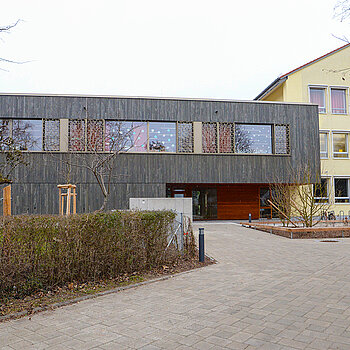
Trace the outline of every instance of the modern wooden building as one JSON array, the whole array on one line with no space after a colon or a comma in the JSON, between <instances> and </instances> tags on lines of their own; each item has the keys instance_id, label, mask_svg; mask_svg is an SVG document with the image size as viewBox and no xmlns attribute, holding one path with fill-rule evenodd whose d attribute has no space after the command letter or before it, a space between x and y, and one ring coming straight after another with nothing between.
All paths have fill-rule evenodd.
<instances>
[{"instance_id":1,"label":"modern wooden building","mask_svg":"<svg viewBox=\"0 0 350 350\"><path fill-rule=\"evenodd\" d=\"M28 160L28 166L21 166L16 171L16 180L12 187L12 213L58 213L58 194L57 185L66 182L67 172L57 160L78 159L92 157L90 141L98 136L98 152L109 152L111 133L118 123L123 123L122 131L134 130L134 144L127 152L118 154L108 209L128 208L129 197L192 197L194 219L247 219L250 212L254 218L271 216L271 209L266 203L269 193L269 184L276 181L287 183L291 182L290 169L308 164L315 178L319 173L320 158L318 120L318 110L317 105L288 103L199 99L87 96L27 95L1 94L0 99L0 117L5 130L14 139L19 138ZM80 167L71 167L70 172L70 182L77 184L77 212L89 212L99 208L103 199L95 179L89 171Z\"/></svg>"}]
</instances>

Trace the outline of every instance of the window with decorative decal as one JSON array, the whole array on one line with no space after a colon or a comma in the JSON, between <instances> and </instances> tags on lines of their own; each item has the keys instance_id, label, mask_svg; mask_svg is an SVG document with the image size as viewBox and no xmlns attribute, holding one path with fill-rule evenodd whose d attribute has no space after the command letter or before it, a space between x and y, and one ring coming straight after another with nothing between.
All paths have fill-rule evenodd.
<instances>
[{"instance_id":1,"label":"window with decorative decal","mask_svg":"<svg viewBox=\"0 0 350 350\"><path fill-rule=\"evenodd\" d=\"M183 153L192 153L193 151L194 146L193 131L193 126L192 122L178 122L178 152Z\"/></svg>"},{"instance_id":2,"label":"window with decorative decal","mask_svg":"<svg viewBox=\"0 0 350 350\"><path fill-rule=\"evenodd\" d=\"M216 153L218 152L217 141L217 123L205 122L207 123L202 123L202 152L205 153Z\"/></svg>"},{"instance_id":3,"label":"window with decorative decal","mask_svg":"<svg viewBox=\"0 0 350 350\"><path fill-rule=\"evenodd\" d=\"M85 120L69 120L69 151L85 151Z\"/></svg>"},{"instance_id":4,"label":"window with decorative decal","mask_svg":"<svg viewBox=\"0 0 350 350\"><path fill-rule=\"evenodd\" d=\"M13 120L12 125L12 137L16 142L16 144L20 150L33 151L41 151L43 148L43 123L41 119L34 120L22 119L20 120Z\"/></svg>"},{"instance_id":5,"label":"window with decorative decal","mask_svg":"<svg viewBox=\"0 0 350 350\"><path fill-rule=\"evenodd\" d=\"M59 151L60 149L60 121L58 120L54 120L46 119L48 120L44 120L43 129L44 130L43 135L43 147L45 151Z\"/></svg>"},{"instance_id":6,"label":"window with decorative decal","mask_svg":"<svg viewBox=\"0 0 350 350\"><path fill-rule=\"evenodd\" d=\"M346 91L348 90L341 88L331 88L331 106L332 114L345 114L347 113L346 102Z\"/></svg>"},{"instance_id":7,"label":"window with decorative decal","mask_svg":"<svg viewBox=\"0 0 350 350\"><path fill-rule=\"evenodd\" d=\"M325 88L319 87L310 87L309 90L310 98L310 102L314 104L317 104L318 106L319 113L326 113L326 99Z\"/></svg>"},{"instance_id":8,"label":"window with decorative decal","mask_svg":"<svg viewBox=\"0 0 350 350\"><path fill-rule=\"evenodd\" d=\"M103 138L104 130L103 120L87 120L87 151L94 152L102 152L104 149L104 136Z\"/></svg>"},{"instance_id":9,"label":"window with decorative decal","mask_svg":"<svg viewBox=\"0 0 350 350\"><path fill-rule=\"evenodd\" d=\"M275 154L288 154L290 153L289 140L289 125L275 124L274 129L275 150Z\"/></svg>"},{"instance_id":10,"label":"window with decorative decal","mask_svg":"<svg viewBox=\"0 0 350 350\"><path fill-rule=\"evenodd\" d=\"M106 131L105 146L105 150L109 152L113 151L130 152L147 152L147 122L139 122L117 121L110 121L106 121Z\"/></svg>"},{"instance_id":11,"label":"window with decorative decal","mask_svg":"<svg viewBox=\"0 0 350 350\"><path fill-rule=\"evenodd\" d=\"M257 154L272 154L272 125L254 124L235 124L235 149L236 153Z\"/></svg>"},{"instance_id":12,"label":"window with decorative decal","mask_svg":"<svg viewBox=\"0 0 350 350\"><path fill-rule=\"evenodd\" d=\"M168 122L149 122L149 150L156 152L176 152L176 123Z\"/></svg>"},{"instance_id":13,"label":"window with decorative decal","mask_svg":"<svg viewBox=\"0 0 350 350\"><path fill-rule=\"evenodd\" d=\"M233 153L234 151L234 124L232 123L219 123L219 152L222 153Z\"/></svg>"}]
</instances>

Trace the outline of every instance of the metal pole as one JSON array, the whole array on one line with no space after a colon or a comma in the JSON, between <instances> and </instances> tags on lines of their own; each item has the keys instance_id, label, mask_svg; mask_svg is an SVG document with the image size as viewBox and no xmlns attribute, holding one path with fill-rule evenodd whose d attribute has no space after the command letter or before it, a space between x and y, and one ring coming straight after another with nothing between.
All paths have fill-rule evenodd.
<instances>
[{"instance_id":1,"label":"metal pole","mask_svg":"<svg viewBox=\"0 0 350 350\"><path fill-rule=\"evenodd\" d=\"M249 223L251 223L252 217L250 212L249 215Z\"/></svg>"},{"instance_id":2,"label":"metal pole","mask_svg":"<svg viewBox=\"0 0 350 350\"><path fill-rule=\"evenodd\" d=\"M204 228L199 228L199 262L204 262L205 258L204 251Z\"/></svg>"}]
</instances>

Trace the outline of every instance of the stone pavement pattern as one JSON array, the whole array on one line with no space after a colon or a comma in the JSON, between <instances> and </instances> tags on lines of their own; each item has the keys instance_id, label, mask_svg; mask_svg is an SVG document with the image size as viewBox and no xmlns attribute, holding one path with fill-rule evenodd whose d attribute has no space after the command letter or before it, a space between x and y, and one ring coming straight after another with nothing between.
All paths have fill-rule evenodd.
<instances>
[{"instance_id":1,"label":"stone pavement pattern","mask_svg":"<svg viewBox=\"0 0 350 350\"><path fill-rule=\"evenodd\" d=\"M350 349L350 239L334 243L322 243L315 240L292 240L241 227L233 223L218 222L201 224L205 228L207 252L218 260L218 264L177 276L173 278L82 302L55 310L41 313L28 317L0 324L0 349L146 349L345 349Z\"/></svg>"}]
</instances>

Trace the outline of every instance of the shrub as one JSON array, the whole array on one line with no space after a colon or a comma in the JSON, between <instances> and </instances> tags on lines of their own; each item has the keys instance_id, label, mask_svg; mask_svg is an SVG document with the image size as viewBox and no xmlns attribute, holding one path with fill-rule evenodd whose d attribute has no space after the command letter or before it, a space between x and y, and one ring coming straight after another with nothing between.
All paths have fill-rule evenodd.
<instances>
[{"instance_id":1,"label":"shrub","mask_svg":"<svg viewBox=\"0 0 350 350\"><path fill-rule=\"evenodd\" d=\"M176 260L180 254L173 249L166 249L168 236L175 217L174 213L170 211L140 212L128 212L117 211L108 213L100 212L63 217L55 216L24 216L2 217L0 223L0 299L10 295L21 297L32 293L38 290L51 288L74 281L78 282L93 281L102 279L113 278L121 274L144 271Z\"/></svg>"}]
</instances>

